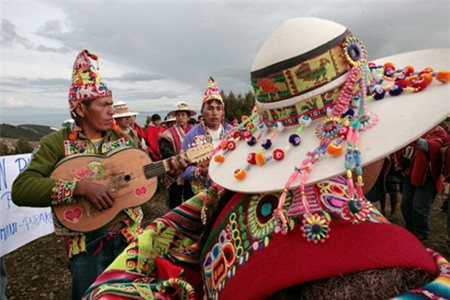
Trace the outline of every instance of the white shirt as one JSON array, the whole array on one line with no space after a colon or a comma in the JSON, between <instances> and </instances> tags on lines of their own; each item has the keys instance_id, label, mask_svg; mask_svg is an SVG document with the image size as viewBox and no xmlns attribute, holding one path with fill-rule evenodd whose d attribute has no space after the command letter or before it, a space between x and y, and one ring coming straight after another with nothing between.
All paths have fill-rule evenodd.
<instances>
[{"instance_id":1,"label":"white shirt","mask_svg":"<svg viewBox=\"0 0 450 300\"><path fill-rule=\"evenodd\" d=\"M217 130L213 130L209 128L207 128L207 131L211 137L211 141L213 145L214 148L218 146L222 140L224 131L222 124L220 124L220 126Z\"/></svg>"}]
</instances>

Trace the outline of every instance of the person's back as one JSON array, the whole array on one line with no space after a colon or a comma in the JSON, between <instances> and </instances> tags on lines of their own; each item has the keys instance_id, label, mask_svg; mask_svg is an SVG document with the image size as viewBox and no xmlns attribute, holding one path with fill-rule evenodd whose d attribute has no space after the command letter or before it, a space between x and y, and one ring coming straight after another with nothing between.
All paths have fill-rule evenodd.
<instances>
[{"instance_id":1,"label":"person's back","mask_svg":"<svg viewBox=\"0 0 450 300\"><path fill-rule=\"evenodd\" d=\"M148 126L145 132L145 139L148 145L148 146L147 150L153 161L157 161L161 159L161 154L159 148L158 142L158 138L159 134L160 134L166 130L166 128L162 126L161 125L161 118L158 114L154 114L151 118L152 123Z\"/></svg>"}]
</instances>

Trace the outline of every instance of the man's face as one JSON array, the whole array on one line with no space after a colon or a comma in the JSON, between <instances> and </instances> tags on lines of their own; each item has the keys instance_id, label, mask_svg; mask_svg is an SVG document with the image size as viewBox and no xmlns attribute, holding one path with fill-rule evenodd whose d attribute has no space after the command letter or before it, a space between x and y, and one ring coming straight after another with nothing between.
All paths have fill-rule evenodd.
<instances>
[{"instance_id":1,"label":"man's face","mask_svg":"<svg viewBox=\"0 0 450 300\"><path fill-rule=\"evenodd\" d=\"M176 117L176 124L184 128L185 127L187 126L189 119L190 118L187 112L181 111L177 111L175 115Z\"/></svg>"},{"instance_id":2,"label":"man's face","mask_svg":"<svg viewBox=\"0 0 450 300\"><path fill-rule=\"evenodd\" d=\"M125 117L115 118L117 125L119 125L122 130L126 130L133 125L133 116L129 116Z\"/></svg>"},{"instance_id":3,"label":"man's face","mask_svg":"<svg viewBox=\"0 0 450 300\"><path fill-rule=\"evenodd\" d=\"M161 119L153 121L153 124L156 126L154 127L159 127L161 124Z\"/></svg>"},{"instance_id":4,"label":"man's face","mask_svg":"<svg viewBox=\"0 0 450 300\"><path fill-rule=\"evenodd\" d=\"M76 111L82 121L83 127L85 130L101 132L110 129L112 125L114 111L113 106L113 101L111 96L107 96L109 97L104 97L93 100L89 106L82 103L77 107Z\"/></svg>"},{"instance_id":5,"label":"man's face","mask_svg":"<svg viewBox=\"0 0 450 300\"><path fill-rule=\"evenodd\" d=\"M202 110L202 114L204 118L204 123L206 127L216 130L218 129L223 119L224 111L223 106L221 102L214 100L212 100L205 103Z\"/></svg>"}]
</instances>

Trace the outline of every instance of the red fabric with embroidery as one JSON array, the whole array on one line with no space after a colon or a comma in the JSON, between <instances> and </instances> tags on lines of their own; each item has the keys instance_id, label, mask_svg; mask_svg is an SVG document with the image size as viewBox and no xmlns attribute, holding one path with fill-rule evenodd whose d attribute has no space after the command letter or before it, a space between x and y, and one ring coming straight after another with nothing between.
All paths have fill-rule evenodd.
<instances>
[{"instance_id":1,"label":"red fabric with embroidery","mask_svg":"<svg viewBox=\"0 0 450 300\"><path fill-rule=\"evenodd\" d=\"M438 271L435 263L420 241L402 227L396 225L368 222L357 225L342 222L332 221L330 236L325 243L315 244L308 242L302 237L302 233L298 224L287 235L273 234L268 246L253 253L245 264L237 267L235 275L231 279L227 279L227 283L219 295L219 299L264 299L279 291L291 286L310 281L366 270L393 267L417 268L434 273ZM236 194L227 205L218 220L222 220L226 213L242 199L243 194Z\"/></svg>"}]
</instances>

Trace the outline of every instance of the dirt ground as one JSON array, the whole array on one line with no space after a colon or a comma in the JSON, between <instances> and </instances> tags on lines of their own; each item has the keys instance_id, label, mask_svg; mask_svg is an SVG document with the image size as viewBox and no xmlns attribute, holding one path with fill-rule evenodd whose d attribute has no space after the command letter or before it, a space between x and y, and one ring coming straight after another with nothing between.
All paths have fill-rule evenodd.
<instances>
[{"instance_id":1,"label":"dirt ground","mask_svg":"<svg viewBox=\"0 0 450 300\"><path fill-rule=\"evenodd\" d=\"M68 263L64 247L63 241L59 238L52 234L38 239L14 251L6 256L6 263L8 275L8 282L6 290L6 295L9 300L50 299L62 300L66 299L70 299L71 283L70 274L67 267ZM443 196L439 195L434 203L431 215L431 224L432 232L428 240L424 242L424 245L437 251L444 255L448 260L449 256L447 245L447 214L441 210L441 206L444 200ZM144 207L144 211L146 215L144 223L147 224L152 221L155 217L162 215L165 211L165 199L163 193L159 193L149 202ZM398 211L392 219L392 222L403 226L401 215Z\"/></svg>"}]
</instances>

